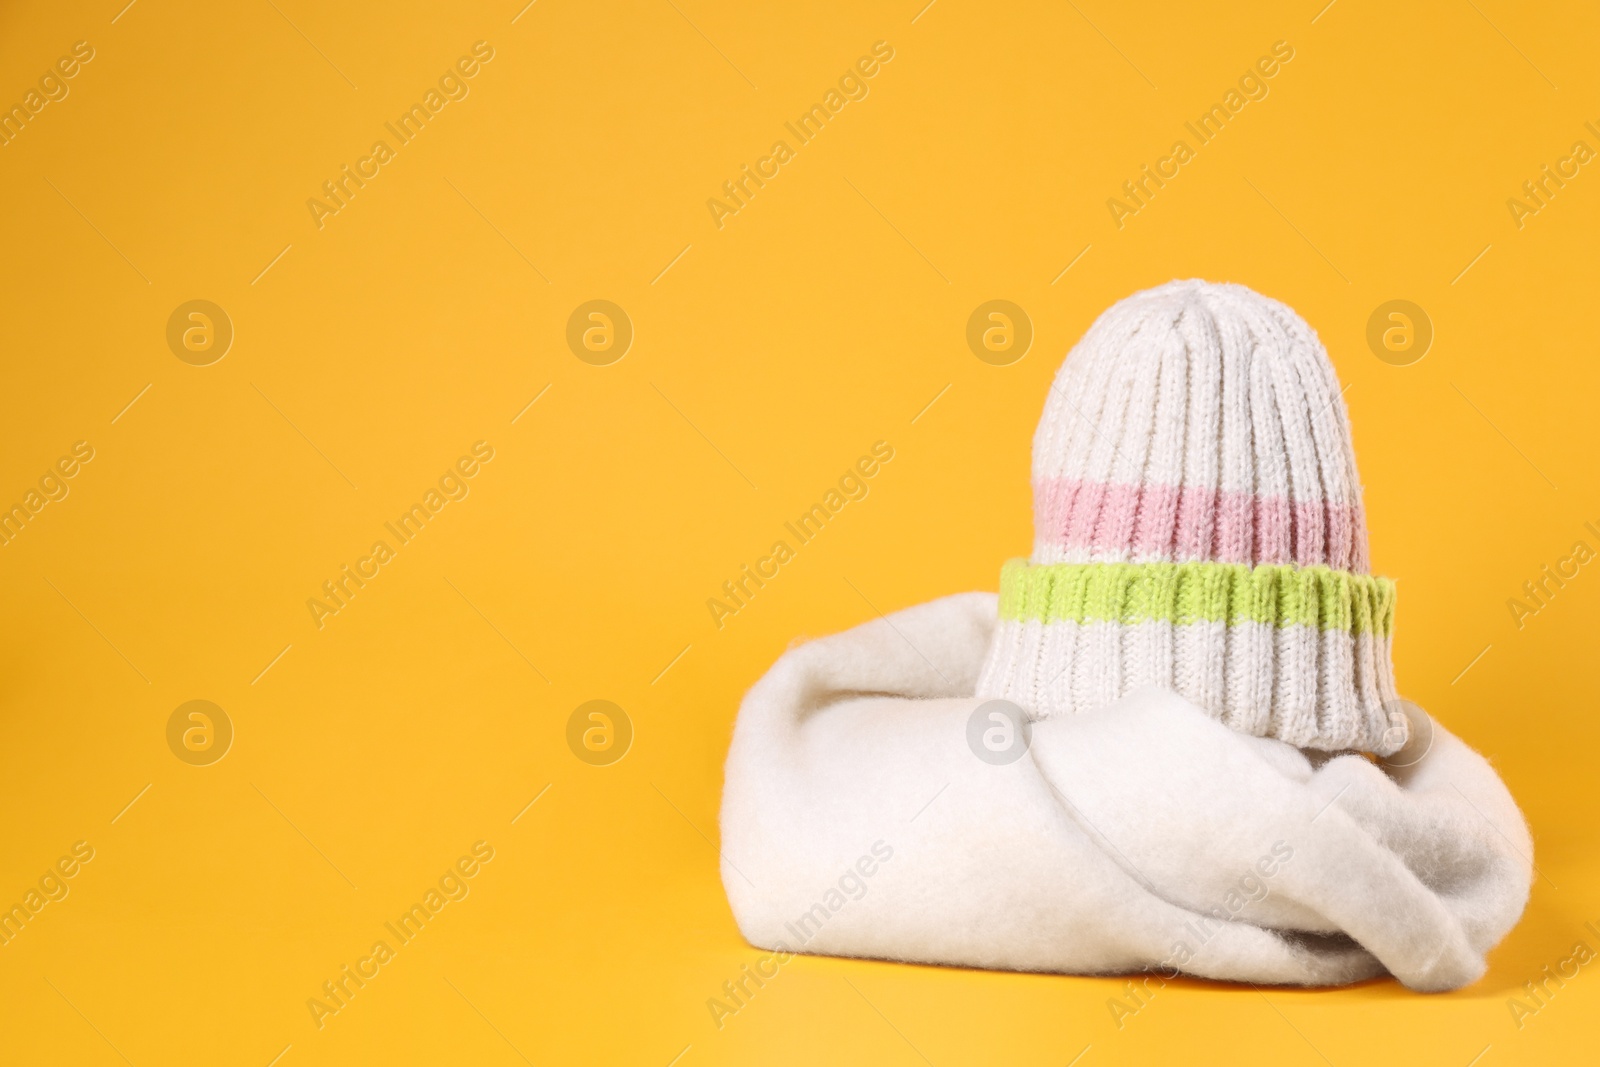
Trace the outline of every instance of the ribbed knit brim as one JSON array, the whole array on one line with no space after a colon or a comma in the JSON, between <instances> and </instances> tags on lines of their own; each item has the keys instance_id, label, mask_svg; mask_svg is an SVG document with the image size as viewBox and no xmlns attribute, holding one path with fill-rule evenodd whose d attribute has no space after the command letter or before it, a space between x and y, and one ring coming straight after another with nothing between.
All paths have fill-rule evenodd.
<instances>
[{"instance_id":1,"label":"ribbed knit brim","mask_svg":"<svg viewBox=\"0 0 1600 1067\"><path fill-rule=\"evenodd\" d=\"M1009 698L1041 717L1092 710L1144 684L1172 688L1235 729L1309 748L1393 752L1406 742L1406 718L1399 713L1390 656L1395 598L1393 583L1369 573L1364 516L1347 415L1331 364L1312 330L1288 308L1239 286L1179 281L1120 301L1093 325L1057 375L1034 444L1035 541L1033 559L1013 561L1002 570L999 625L979 682L978 696Z\"/></svg>"}]
</instances>

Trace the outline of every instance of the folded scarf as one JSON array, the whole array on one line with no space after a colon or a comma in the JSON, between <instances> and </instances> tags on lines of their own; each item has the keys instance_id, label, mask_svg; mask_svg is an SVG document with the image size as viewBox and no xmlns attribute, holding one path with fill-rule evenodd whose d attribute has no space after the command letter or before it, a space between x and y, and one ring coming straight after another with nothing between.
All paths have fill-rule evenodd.
<instances>
[{"instance_id":1,"label":"folded scarf","mask_svg":"<svg viewBox=\"0 0 1600 1067\"><path fill-rule=\"evenodd\" d=\"M1149 971L1255 983L1337 985L1389 973L1417 991L1456 989L1483 975L1486 954L1519 918L1530 890L1533 846L1519 809L1488 762L1425 715L1409 724L1407 745L1382 764L1356 754L1331 754L1233 730L1170 689L1142 687L1096 710L1046 717L974 695L998 617L994 594L972 593L938 599L793 648L750 690L740 710L727 763L721 820L724 886L742 934L755 946L776 950L1028 971L1097 974Z\"/></svg>"}]
</instances>

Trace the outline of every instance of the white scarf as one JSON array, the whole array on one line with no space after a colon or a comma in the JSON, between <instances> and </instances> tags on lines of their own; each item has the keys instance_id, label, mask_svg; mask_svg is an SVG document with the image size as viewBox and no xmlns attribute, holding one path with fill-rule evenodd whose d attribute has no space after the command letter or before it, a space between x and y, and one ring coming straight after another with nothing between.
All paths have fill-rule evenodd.
<instances>
[{"instance_id":1,"label":"white scarf","mask_svg":"<svg viewBox=\"0 0 1600 1067\"><path fill-rule=\"evenodd\" d=\"M1170 691L1143 689L1097 711L1017 724L972 694L995 623L996 597L976 592L943 598L798 647L784 655L743 700L728 758L721 819L724 885L741 931L752 944L770 949L1018 970L1081 973L1155 972L1259 983L1334 985L1389 972L1414 990L1447 990L1470 984L1485 972L1484 955L1521 916L1532 878L1532 838L1517 806L1487 761L1437 724L1419 723L1418 738L1384 768L1357 754L1333 757L1234 732Z\"/></svg>"}]
</instances>

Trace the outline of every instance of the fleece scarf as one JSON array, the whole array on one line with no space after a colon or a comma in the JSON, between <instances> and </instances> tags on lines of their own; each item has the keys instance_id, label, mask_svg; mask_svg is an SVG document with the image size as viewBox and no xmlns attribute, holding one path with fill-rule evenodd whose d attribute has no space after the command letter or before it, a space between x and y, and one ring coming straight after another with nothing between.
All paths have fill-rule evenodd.
<instances>
[{"instance_id":1,"label":"fleece scarf","mask_svg":"<svg viewBox=\"0 0 1600 1067\"><path fill-rule=\"evenodd\" d=\"M1148 971L1256 983L1336 986L1388 973L1415 990L1450 990L1484 974L1485 954L1518 921L1533 876L1531 836L1515 803L1490 764L1436 722L1412 712L1405 746L1383 761L1306 749L1239 731L1169 688L1141 687L1093 710L1042 718L1002 699L974 695L1000 612L995 595L971 592L914 607L789 650L749 692L739 712L728 760L721 818L724 885L739 927L750 943L768 949L1014 970L1096 974Z\"/></svg>"}]
</instances>

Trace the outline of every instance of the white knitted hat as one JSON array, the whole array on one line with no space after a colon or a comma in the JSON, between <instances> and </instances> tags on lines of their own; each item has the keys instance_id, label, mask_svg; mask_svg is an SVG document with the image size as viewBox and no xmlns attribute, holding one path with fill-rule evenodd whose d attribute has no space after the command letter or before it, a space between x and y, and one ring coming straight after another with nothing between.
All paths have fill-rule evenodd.
<instances>
[{"instance_id":1,"label":"white knitted hat","mask_svg":"<svg viewBox=\"0 0 1600 1067\"><path fill-rule=\"evenodd\" d=\"M1178 281L1125 298L1099 317L1057 374L1032 446L1035 538L1032 560L1012 560L1001 571L1000 618L976 695L1009 699L1039 717L1092 710L1148 683L1175 690L1234 729L1308 748L1393 753L1408 739L1390 664L1395 586L1370 574L1362 499L1348 419L1335 373L1313 330L1289 308L1239 285Z\"/></svg>"}]
</instances>

